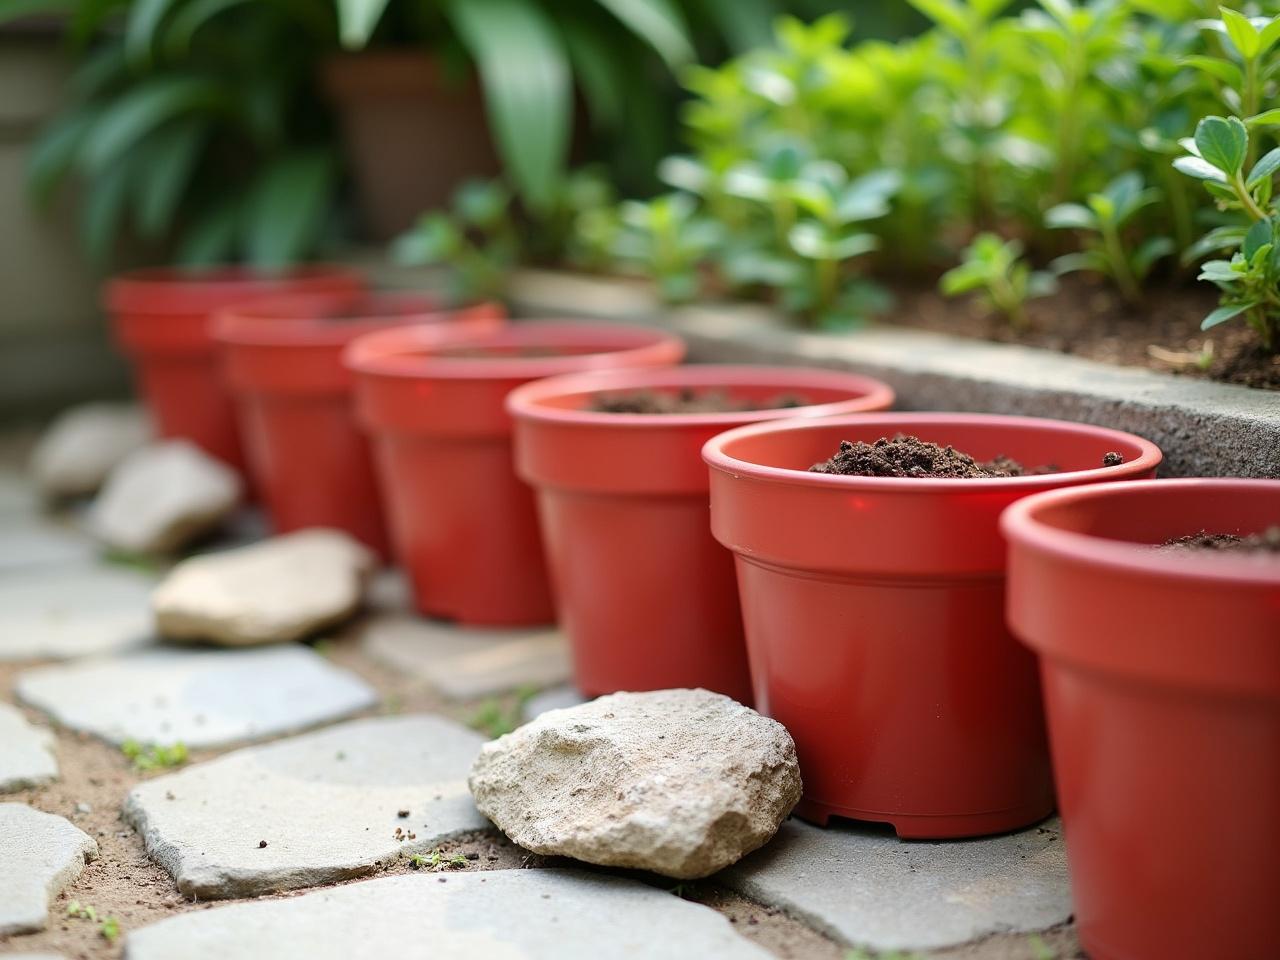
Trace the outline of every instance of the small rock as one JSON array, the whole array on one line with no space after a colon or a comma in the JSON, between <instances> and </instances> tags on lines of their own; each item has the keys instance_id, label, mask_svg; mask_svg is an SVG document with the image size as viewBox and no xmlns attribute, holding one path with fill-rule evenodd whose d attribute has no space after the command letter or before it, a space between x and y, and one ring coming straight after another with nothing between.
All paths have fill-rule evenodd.
<instances>
[{"instance_id":1,"label":"small rock","mask_svg":"<svg viewBox=\"0 0 1280 960\"><path fill-rule=\"evenodd\" d=\"M38 811L24 804L0 803L0 940L12 934L37 932L47 926L49 903L79 876L87 862L99 856L95 841L62 817Z\"/></svg>"},{"instance_id":2,"label":"small rock","mask_svg":"<svg viewBox=\"0 0 1280 960\"><path fill-rule=\"evenodd\" d=\"M57 778L58 766L53 751L54 739L48 731L32 726L18 710L4 703L0 703L0 794L41 785Z\"/></svg>"},{"instance_id":3,"label":"small rock","mask_svg":"<svg viewBox=\"0 0 1280 960\"><path fill-rule=\"evenodd\" d=\"M96 492L114 467L147 442L151 434L150 424L144 412L136 405L93 403L71 408L57 417L45 432L34 450L30 462L32 474L44 494L51 497L63 497L88 495Z\"/></svg>"},{"instance_id":4,"label":"small rock","mask_svg":"<svg viewBox=\"0 0 1280 960\"><path fill-rule=\"evenodd\" d=\"M76 805L76 812L79 814L88 814L92 812L92 808L91 804L84 802L78 802Z\"/></svg>"},{"instance_id":5,"label":"small rock","mask_svg":"<svg viewBox=\"0 0 1280 960\"><path fill-rule=\"evenodd\" d=\"M727 697L699 689L614 694L577 707L549 711L518 730L484 745L472 768L469 786L480 810L516 843L538 854L570 856L594 864L644 869L682 880L709 876L767 842L799 799L802 787L794 745L784 727Z\"/></svg>"},{"instance_id":6,"label":"small rock","mask_svg":"<svg viewBox=\"0 0 1280 960\"><path fill-rule=\"evenodd\" d=\"M228 645L253 645L295 640L347 619L360 608L366 582L376 563L373 555L349 536L333 530L311 529L279 537L255 545L187 559L175 566L151 597L159 633L172 639L211 641Z\"/></svg>"},{"instance_id":7,"label":"small rock","mask_svg":"<svg viewBox=\"0 0 1280 960\"><path fill-rule=\"evenodd\" d=\"M240 496L241 484L236 472L187 441L176 440L138 450L113 469L87 515L89 529L108 546L127 552L149 554L172 552L218 526L232 512Z\"/></svg>"}]
</instances>

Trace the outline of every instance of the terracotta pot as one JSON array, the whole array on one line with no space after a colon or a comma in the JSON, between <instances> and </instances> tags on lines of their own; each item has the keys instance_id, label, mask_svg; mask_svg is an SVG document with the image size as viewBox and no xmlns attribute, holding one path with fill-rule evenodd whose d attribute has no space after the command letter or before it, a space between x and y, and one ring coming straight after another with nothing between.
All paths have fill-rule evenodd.
<instances>
[{"instance_id":1,"label":"terracotta pot","mask_svg":"<svg viewBox=\"0 0 1280 960\"><path fill-rule=\"evenodd\" d=\"M352 342L345 359L357 376L358 413L373 440L396 552L407 568L418 608L424 613L474 625L530 625L553 621L554 611L532 491L517 477L513 463L511 418L504 408L507 394L515 387L546 376L600 368L671 365L682 359L685 347L679 338L653 329L588 323L530 322L485 335L433 327L409 327L372 334Z\"/></svg>"},{"instance_id":2,"label":"terracotta pot","mask_svg":"<svg viewBox=\"0 0 1280 960\"><path fill-rule=\"evenodd\" d=\"M757 709L783 722L796 741L806 791L798 813L823 825L831 815L890 823L902 838L947 838L1003 832L1035 822L1053 810L1053 797L1035 659L1009 634L1004 621L1005 546L996 526L1000 510L1021 497L1050 488L1152 476L1161 456L1156 446L1136 436L1084 425L1032 418L922 413L761 424L736 429L708 441L703 454L711 469L711 523L716 539L734 551ZM839 476L807 472L807 467L832 455L842 440L871 442L901 432L966 451L982 461L1004 454L1029 465L1056 464L1067 472L1014 478L961 480ZM1111 450L1122 454L1126 463L1109 469L1098 466Z\"/></svg>"},{"instance_id":3,"label":"terracotta pot","mask_svg":"<svg viewBox=\"0 0 1280 960\"><path fill-rule=\"evenodd\" d=\"M419 50L372 52L332 58L325 64L324 84L338 111L343 137L354 173L363 216L371 240L386 241L410 226L423 211L447 206L454 190L466 179L497 176L502 170L487 125L487 113L480 85L472 74L451 81L436 61Z\"/></svg>"},{"instance_id":4,"label":"terracotta pot","mask_svg":"<svg viewBox=\"0 0 1280 960\"><path fill-rule=\"evenodd\" d=\"M1170 480L1051 492L1022 501L1005 513L1001 525L1010 543L1009 619L1014 632L1039 654L1060 806L1062 811L1080 941L1093 960L1270 960L1280 948L1280 877L1275 860L1280 853L1280 557L1156 551L1151 544L1202 531L1248 534L1280 523L1280 481Z\"/></svg>"},{"instance_id":5,"label":"terracotta pot","mask_svg":"<svg viewBox=\"0 0 1280 960\"><path fill-rule=\"evenodd\" d=\"M245 464L230 394L222 379L217 350L209 329L212 314L233 304L280 294L353 293L364 288L360 275L340 266L312 266L269 275L234 266L193 270L157 268L128 272L107 282L103 303L111 315L115 338L134 364L139 389L161 436L187 438L214 456L245 473Z\"/></svg>"},{"instance_id":6,"label":"terracotta pot","mask_svg":"<svg viewBox=\"0 0 1280 960\"><path fill-rule=\"evenodd\" d=\"M275 531L281 533L318 526L344 530L387 559L389 545L368 442L354 419L353 376L340 361L344 347L359 335L396 326L438 323L490 330L502 324L505 312L498 304L484 304L451 312L430 296L407 294L307 294L273 299L227 309L215 316L213 337L222 345L226 380L234 396L252 476L265 501Z\"/></svg>"},{"instance_id":7,"label":"terracotta pot","mask_svg":"<svg viewBox=\"0 0 1280 960\"><path fill-rule=\"evenodd\" d=\"M653 370L619 370L547 379L523 386L509 395L508 408L516 419L516 453L518 473L537 489L541 520L561 621L571 643L577 687L591 697L616 691L703 687L750 704L751 691L732 556L712 538L708 524L708 474L699 452L706 441L724 430L751 422L886 409L892 404L893 390L878 381L840 372L790 367L698 366ZM669 391L719 389L735 397L763 403L787 394L804 396L813 405L737 412L669 414L616 414L585 409L596 394L642 390Z\"/></svg>"}]
</instances>

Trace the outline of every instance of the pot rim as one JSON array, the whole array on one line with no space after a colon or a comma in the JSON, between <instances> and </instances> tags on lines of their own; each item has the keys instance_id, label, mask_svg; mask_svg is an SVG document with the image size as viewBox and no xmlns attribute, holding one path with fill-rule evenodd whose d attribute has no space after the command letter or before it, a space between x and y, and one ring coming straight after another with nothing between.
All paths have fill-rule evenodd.
<instances>
[{"instance_id":1,"label":"pot rim","mask_svg":"<svg viewBox=\"0 0 1280 960\"><path fill-rule=\"evenodd\" d=\"M575 372L612 356L678 363L685 353L685 342L675 334L653 327L597 321L542 320L521 322L491 330L466 330L437 325L400 326L359 337L345 348L343 363L359 374L412 380L429 379L456 380L535 380ZM571 347L579 344L594 348L590 351L541 357L451 357L434 354L439 350L460 347L518 347L527 346Z\"/></svg>"},{"instance_id":2,"label":"pot rim","mask_svg":"<svg viewBox=\"0 0 1280 960\"><path fill-rule=\"evenodd\" d=\"M527 383L508 394L507 411L517 418L583 427L640 430L664 427L732 426L799 416L811 417L887 409L896 397L889 385L869 377L823 368L771 365L727 364L694 365L660 368L634 368L566 374ZM603 391L688 386L715 387L752 386L799 390L809 387L852 391L848 398L792 407L755 410L663 414L645 413L615 413L558 407L545 403L551 399Z\"/></svg>"},{"instance_id":3,"label":"pot rim","mask_svg":"<svg viewBox=\"0 0 1280 960\"><path fill-rule=\"evenodd\" d=\"M242 265L226 264L197 267L164 266L140 268L115 275L105 285L102 300L104 307L112 312L144 314L204 313L238 301L247 301L289 292L321 293L337 283L342 289L363 289L363 282L358 271L337 263L318 263L287 267L277 270L256 269ZM290 291L279 290L281 285L298 285L301 289Z\"/></svg>"},{"instance_id":4,"label":"pot rim","mask_svg":"<svg viewBox=\"0 0 1280 960\"><path fill-rule=\"evenodd\" d=\"M438 323L456 313L472 309L496 307L492 302L450 305L429 294L410 291L357 293L352 298L344 294L318 293L289 294L250 301L216 312L211 329L213 338L223 344L260 347L343 346L357 336L395 326ZM330 318L322 315L326 309L344 309L344 316ZM355 310L345 310L343 301L355 301Z\"/></svg>"},{"instance_id":5,"label":"pot rim","mask_svg":"<svg viewBox=\"0 0 1280 960\"><path fill-rule=\"evenodd\" d=\"M732 476L787 485L873 493L926 496L943 492L1013 491L1026 487L1084 484L1112 478L1139 476L1155 469L1163 459L1160 449L1146 438L1109 428L1047 418L989 414L901 412L864 414L851 417L770 421L739 427L713 437L703 446L702 457L709 467ZM740 459L726 452L726 448L739 440L782 431L824 429L846 425L863 429L883 424L886 435L917 425L1017 426L1036 427L1062 434L1083 434L1102 439L1112 439L1136 446L1142 451L1139 456L1115 466L1004 478L943 478L867 477L815 473L799 469L770 466Z\"/></svg>"},{"instance_id":6,"label":"pot rim","mask_svg":"<svg viewBox=\"0 0 1280 960\"><path fill-rule=\"evenodd\" d=\"M1187 553L1162 554L1148 545L1056 528L1040 519L1041 512L1061 504L1086 499L1104 498L1120 493L1139 496L1146 490L1178 488L1204 491L1205 495L1225 495L1244 489L1268 490L1274 493L1280 504L1280 481L1242 478L1185 478L1176 479L1126 481L1047 491L1026 497L1007 508L1000 518L1001 531L1009 541L1070 561L1128 574L1135 573L1181 581L1205 581L1280 587L1280 560L1269 562L1243 556Z\"/></svg>"}]
</instances>

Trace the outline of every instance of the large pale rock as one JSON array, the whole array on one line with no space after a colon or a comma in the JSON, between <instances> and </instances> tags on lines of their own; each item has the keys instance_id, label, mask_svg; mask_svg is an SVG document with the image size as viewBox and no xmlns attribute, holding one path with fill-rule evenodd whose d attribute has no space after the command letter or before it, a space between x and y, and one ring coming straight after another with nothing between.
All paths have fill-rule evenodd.
<instances>
[{"instance_id":1,"label":"large pale rock","mask_svg":"<svg viewBox=\"0 0 1280 960\"><path fill-rule=\"evenodd\" d=\"M569 856L592 863L644 869L677 878L699 878L713 873L767 842L801 796L801 783L794 744L783 726L724 696L703 690L669 690L614 694L577 707L549 711L514 732L484 745L473 766L469 783L479 809L518 844L538 853Z\"/></svg>"},{"instance_id":2,"label":"large pale rock","mask_svg":"<svg viewBox=\"0 0 1280 960\"><path fill-rule=\"evenodd\" d=\"M112 652L153 642L153 629L149 601L156 582L154 577L119 565L59 565L0 578L0 661L46 659L61 659Z\"/></svg>"},{"instance_id":3,"label":"large pale rock","mask_svg":"<svg viewBox=\"0 0 1280 960\"><path fill-rule=\"evenodd\" d=\"M877 951L913 951L943 948L996 934L1043 930L1066 921L1073 912L1061 825L1056 819L1020 832L988 838L946 842L902 841L882 829L849 824L821 829L793 821L784 825L773 843L718 877L717 882L799 918L844 944Z\"/></svg>"},{"instance_id":4,"label":"large pale rock","mask_svg":"<svg viewBox=\"0 0 1280 960\"><path fill-rule=\"evenodd\" d=\"M44 494L55 497L87 495L96 492L114 467L147 442L151 433L150 423L140 407L126 404L93 403L75 407L64 412L49 426L32 453L31 472Z\"/></svg>"},{"instance_id":5,"label":"large pale rock","mask_svg":"<svg viewBox=\"0 0 1280 960\"><path fill-rule=\"evenodd\" d=\"M173 440L138 450L113 469L89 511L87 520L90 531L111 548L134 553L169 553L217 527L234 509L241 493L241 482L235 471L185 440Z\"/></svg>"},{"instance_id":6,"label":"large pale rock","mask_svg":"<svg viewBox=\"0 0 1280 960\"><path fill-rule=\"evenodd\" d=\"M53 751L53 737L48 731L32 726L19 711L0 701L0 794L40 785L55 779L58 773L58 766Z\"/></svg>"},{"instance_id":7,"label":"large pale rock","mask_svg":"<svg viewBox=\"0 0 1280 960\"><path fill-rule=\"evenodd\" d=\"M467 795L466 773L482 737L442 717L402 716L361 720L234 753L137 785L126 800L125 815L139 830L150 853L174 877L181 893L203 899L251 896L274 890L316 885L367 874L403 855L429 853L443 840L488 826ZM254 956L276 956L268 950Z\"/></svg>"},{"instance_id":8,"label":"large pale rock","mask_svg":"<svg viewBox=\"0 0 1280 960\"><path fill-rule=\"evenodd\" d=\"M289 898L237 904L175 916L128 934L126 955L131 960L221 960L250 957L277 960L348 960L357 956L413 959L468 958L483 960L770 960L771 954L735 933L727 920L709 908L634 881L567 870L545 869L452 873L446 878L420 872L365 881Z\"/></svg>"},{"instance_id":9,"label":"large pale rock","mask_svg":"<svg viewBox=\"0 0 1280 960\"><path fill-rule=\"evenodd\" d=\"M374 556L352 538L334 530L312 529L278 537L255 545L190 558L176 565L152 596L152 604L159 633L171 639L210 641L230 645L251 645L296 640L347 619L361 607L365 585L376 563Z\"/></svg>"},{"instance_id":10,"label":"large pale rock","mask_svg":"<svg viewBox=\"0 0 1280 960\"><path fill-rule=\"evenodd\" d=\"M19 674L15 686L19 699L50 714L63 726L98 736L116 744L129 740L166 745L181 742L191 748L217 747L288 733L345 717L376 704L376 693L355 675L339 668L303 645L241 650L186 649L158 646L122 655L33 669Z\"/></svg>"},{"instance_id":11,"label":"large pale rock","mask_svg":"<svg viewBox=\"0 0 1280 960\"><path fill-rule=\"evenodd\" d=\"M24 804L4 803L0 805L0 938L15 934L36 932L46 927L50 902L79 876L86 862L97 858L98 848L94 841L64 818L38 811Z\"/></svg>"}]
</instances>

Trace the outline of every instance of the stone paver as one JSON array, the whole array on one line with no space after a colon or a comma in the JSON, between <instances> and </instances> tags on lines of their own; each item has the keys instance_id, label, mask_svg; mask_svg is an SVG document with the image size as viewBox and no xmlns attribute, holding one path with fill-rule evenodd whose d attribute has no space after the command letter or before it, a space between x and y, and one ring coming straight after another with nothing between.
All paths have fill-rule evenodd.
<instances>
[{"instance_id":1,"label":"stone paver","mask_svg":"<svg viewBox=\"0 0 1280 960\"><path fill-rule=\"evenodd\" d=\"M47 712L65 727L90 733L117 744L131 739L144 743L183 743L190 747L217 747L295 731L342 718L376 703L376 693L352 673L338 668L305 646L290 646L239 650L185 649L160 646L117 656L29 670L17 676L16 691L20 699Z\"/></svg>"},{"instance_id":2,"label":"stone paver","mask_svg":"<svg viewBox=\"0 0 1280 960\"><path fill-rule=\"evenodd\" d=\"M10 792L47 783L58 776L58 766L53 751L53 737L49 732L31 725L17 709L0 701L0 793Z\"/></svg>"},{"instance_id":3,"label":"stone paver","mask_svg":"<svg viewBox=\"0 0 1280 960\"><path fill-rule=\"evenodd\" d=\"M51 496L77 496L95 492L112 469L127 456L147 442L151 434L151 427L145 412L135 404L88 403L65 410L49 427L31 454L30 472L44 491Z\"/></svg>"},{"instance_id":4,"label":"stone paver","mask_svg":"<svg viewBox=\"0 0 1280 960\"><path fill-rule=\"evenodd\" d=\"M61 659L116 651L153 641L153 632L149 601L155 578L125 567L100 564L48 568L19 574L0 575L0 660Z\"/></svg>"},{"instance_id":5,"label":"stone paver","mask_svg":"<svg viewBox=\"0 0 1280 960\"><path fill-rule=\"evenodd\" d=\"M303 530L236 549L189 558L177 564L157 588L151 600L159 632L168 638L207 641L234 646L282 642L299 639L350 618L362 604L365 583L377 562L372 553L344 532L320 528Z\"/></svg>"},{"instance_id":6,"label":"stone paver","mask_svg":"<svg viewBox=\"0 0 1280 960\"><path fill-rule=\"evenodd\" d=\"M545 712L577 706L588 701L573 684L565 684L541 691L527 700L522 707L522 714L525 722L531 721Z\"/></svg>"},{"instance_id":7,"label":"stone paver","mask_svg":"<svg viewBox=\"0 0 1280 960\"><path fill-rule=\"evenodd\" d=\"M566 641L558 631L548 629L522 630L466 628L410 616L375 616L357 628L366 652L374 659L396 670L426 682L447 698L464 699L489 695L523 686L542 687L561 683L569 677L571 669Z\"/></svg>"},{"instance_id":8,"label":"stone paver","mask_svg":"<svg viewBox=\"0 0 1280 960\"><path fill-rule=\"evenodd\" d=\"M62 817L41 812L20 803L0 803L0 937L43 930L47 924L49 903L80 875L86 863L99 855L97 845L91 838Z\"/></svg>"},{"instance_id":9,"label":"stone paver","mask_svg":"<svg viewBox=\"0 0 1280 960\"><path fill-rule=\"evenodd\" d=\"M848 825L821 829L792 820L782 826L772 843L718 876L716 881L756 900L781 908L841 942L874 950L923 950L958 944L996 933L1038 931L1065 921L1072 912L1061 824L1055 819L1017 834L953 842L902 841L887 833Z\"/></svg>"},{"instance_id":10,"label":"stone paver","mask_svg":"<svg viewBox=\"0 0 1280 960\"><path fill-rule=\"evenodd\" d=\"M449 875L411 874L372 880L292 898L227 906L171 918L128 934L128 960L223 960L228 957L260 957L275 960L344 960L351 957L392 957L414 960L433 958L474 958L478 960L709 960L768 960L772 955L735 933L727 920L708 908L633 881L566 870L494 870Z\"/></svg>"},{"instance_id":11,"label":"stone paver","mask_svg":"<svg viewBox=\"0 0 1280 960\"><path fill-rule=\"evenodd\" d=\"M466 787L466 773L483 739L479 735L444 718L425 715L363 719L263 746L245 749L136 786L125 803L125 816L139 829L152 856L173 875L182 893L204 899L249 896L273 890L305 887L362 875L402 855L431 852L443 839L487 827L487 821L476 811ZM397 910L387 909L388 929L404 931ZM255 956L276 956L269 950Z\"/></svg>"},{"instance_id":12,"label":"stone paver","mask_svg":"<svg viewBox=\"0 0 1280 960\"><path fill-rule=\"evenodd\" d=\"M41 500L36 488L24 475L14 470L0 468L0 518L9 515L28 515L38 513L41 508Z\"/></svg>"},{"instance_id":13,"label":"stone paver","mask_svg":"<svg viewBox=\"0 0 1280 960\"><path fill-rule=\"evenodd\" d=\"M74 530L52 521L10 515L0 517L0 576L59 565L86 564L95 560L100 552L100 547L93 540Z\"/></svg>"}]
</instances>

